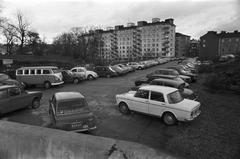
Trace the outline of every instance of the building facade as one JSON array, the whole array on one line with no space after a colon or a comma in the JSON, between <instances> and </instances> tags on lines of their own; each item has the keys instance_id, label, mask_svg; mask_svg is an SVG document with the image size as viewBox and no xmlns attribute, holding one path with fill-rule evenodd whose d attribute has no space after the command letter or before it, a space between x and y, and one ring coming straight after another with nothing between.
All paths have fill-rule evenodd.
<instances>
[{"instance_id":1,"label":"building facade","mask_svg":"<svg viewBox=\"0 0 240 159\"><path fill-rule=\"evenodd\" d=\"M199 48L200 50L199 45L200 41L198 40L193 39L191 40L190 41L189 51L187 55L189 57L198 57L199 55Z\"/></svg>"},{"instance_id":2,"label":"building facade","mask_svg":"<svg viewBox=\"0 0 240 159\"><path fill-rule=\"evenodd\" d=\"M176 40L175 45L175 52L176 50L175 55L176 57L180 57L187 56L188 52L189 52L190 42L190 36L179 33L176 33L175 40Z\"/></svg>"},{"instance_id":3,"label":"building facade","mask_svg":"<svg viewBox=\"0 0 240 159\"><path fill-rule=\"evenodd\" d=\"M172 19L167 19L161 22L159 18L153 18L151 23L144 21L139 21L136 25L133 23L128 23L127 26L119 25L112 28L107 28L107 30L96 30L95 32L100 39L98 52L99 58L108 61L130 61L144 59L161 57L164 56L171 57L175 56L175 26ZM84 36L88 38L93 34L88 34Z\"/></svg>"},{"instance_id":4,"label":"building facade","mask_svg":"<svg viewBox=\"0 0 240 159\"><path fill-rule=\"evenodd\" d=\"M200 52L199 57L203 59L213 59L223 55L229 54L240 55L240 32L236 31L232 32L229 33L229 32L222 31L221 33L218 33L214 31L209 31L209 32L201 37L200 38Z\"/></svg>"}]
</instances>

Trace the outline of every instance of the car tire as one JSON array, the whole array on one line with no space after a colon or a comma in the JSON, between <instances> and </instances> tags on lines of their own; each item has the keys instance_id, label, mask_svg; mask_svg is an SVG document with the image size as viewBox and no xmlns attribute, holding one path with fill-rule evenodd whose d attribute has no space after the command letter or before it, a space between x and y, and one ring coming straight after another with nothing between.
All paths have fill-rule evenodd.
<instances>
[{"instance_id":1,"label":"car tire","mask_svg":"<svg viewBox=\"0 0 240 159\"><path fill-rule=\"evenodd\" d=\"M130 112L130 111L126 103L122 102L119 104L119 109L122 114L129 114Z\"/></svg>"},{"instance_id":2,"label":"car tire","mask_svg":"<svg viewBox=\"0 0 240 159\"><path fill-rule=\"evenodd\" d=\"M73 81L74 84L78 84L79 83L79 79L77 78L76 77Z\"/></svg>"},{"instance_id":3,"label":"car tire","mask_svg":"<svg viewBox=\"0 0 240 159\"><path fill-rule=\"evenodd\" d=\"M45 81L47 82L44 82L44 87L45 89L49 89L51 87L51 83L49 81Z\"/></svg>"},{"instance_id":4,"label":"car tire","mask_svg":"<svg viewBox=\"0 0 240 159\"><path fill-rule=\"evenodd\" d=\"M166 125L171 126L171 125L175 125L177 121L176 117L174 116L175 115L169 112L167 112L163 114L163 121Z\"/></svg>"},{"instance_id":5,"label":"car tire","mask_svg":"<svg viewBox=\"0 0 240 159\"><path fill-rule=\"evenodd\" d=\"M36 109L40 107L40 99L38 98L34 98L36 99L33 99L31 107L32 109Z\"/></svg>"},{"instance_id":6,"label":"car tire","mask_svg":"<svg viewBox=\"0 0 240 159\"><path fill-rule=\"evenodd\" d=\"M109 78L112 76L108 74L106 77Z\"/></svg>"},{"instance_id":7,"label":"car tire","mask_svg":"<svg viewBox=\"0 0 240 159\"><path fill-rule=\"evenodd\" d=\"M138 67L138 70L142 70L143 68L142 67Z\"/></svg>"},{"instance_id":8,"label":"car tire","mask_svg":"<svg viewBox=\"0 0 240 159\"><path fill-rule=\"evenodd\" d=\"M93 75L88 75L87 78L89 80L93 80L94 79Z\"/></svg>"}]
</instances>

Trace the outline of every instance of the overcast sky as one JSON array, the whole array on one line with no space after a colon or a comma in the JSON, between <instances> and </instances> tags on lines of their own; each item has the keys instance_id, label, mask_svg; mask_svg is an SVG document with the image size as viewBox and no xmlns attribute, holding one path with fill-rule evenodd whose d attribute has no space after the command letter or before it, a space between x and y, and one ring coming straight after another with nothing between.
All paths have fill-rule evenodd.
<instances>
[{"instance_id":1,"label":"overcast sky","mask_svg":"<svg viewBox=\"0 0 240 159\"><path fill-rule=\"evenodd\" d=\"M0 0L0 5L1 9L0 16L12 18L16 15L17 10L21 10L31 23L32 28L39 32L42 37L45 36L48 42L52 42L52 38L63 32L67 31L73 27L100 26L104 27L125 24L128 22L136 22L141 20L145 20L150 22L153 17L157 17L163 20L167 18L173 18L176 26L176 31L189 35L193 38L198 38L209 30L214 30L219 31L224 30L229 31L240 30L240 0Z\"/></svg>"}]
</instances>

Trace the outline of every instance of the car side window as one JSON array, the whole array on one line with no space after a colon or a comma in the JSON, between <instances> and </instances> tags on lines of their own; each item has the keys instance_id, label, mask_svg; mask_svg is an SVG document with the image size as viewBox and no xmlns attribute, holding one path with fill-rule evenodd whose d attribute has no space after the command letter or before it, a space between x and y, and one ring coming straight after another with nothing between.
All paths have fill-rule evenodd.
<instances>
[{"instance_id":1,"label":"car side window","mask_svg":"<svg viewBox=\"0 0 240 159\"><path fill-rule=\"evenodd\" d=\"M155 101L164 102L165 102L163 94L158 92L153 92L152 90L150 99Z\"/></svg>"},{"instance_id":2,"label":"car side window","mask_svg":"<svg viewBox=\"0 0 240 159\"><path fill-rule=\"evenodd\" d=\"M24 74L23 73L23 70L17 70L17 74L20 75Z\"/></svg>"},{"instance_id":3,"label":"car side window","mask_svg":"<svg viewBox=\"0 0 240 159\"><path fill-rule=\"evenodd\" d=\"M37 69L39 70L36 70L36 74L41 74L41 69Z\"/></svg>"},{"instance_id":4,"label":"car side window","mask_svg":"<svg viewBox=\"0 0 240 159\"><path fill-rule=\"evenodd\" d=\"M82 69L78 69L78 72L84 72L84 70Z\"/></svg>"},{"instance_id":5,"label":"car side window","mask_svg":"<svg viewBox=\"0 0 240 159\"><path fill-rule=\"evenodd\" d=\"M27 75L29 74L29 70L24 70L24 74Z\"/></svg>"},{"instance_id":6,"label":"car side window","mask_svg":"<svg viewBox=\"0 0 240 159\"><path fill-rule=\"evenodd\" d=\"M19 95L21 94L21 90L18 88L10 88L8 91L10 96L14 96Z\"/></svg>"},{"instance_id":7,"label":"car side window","mask_svg":"<svg viewBox=\"0 0 240 159\"><path fill-rule=\"evenodd\" d=\"M77 72L77 69L73 69L72 72Z\"/></svg>"},{"instance_id":8,"label":"car side window","mask_svg":"<svg viewBox=\"0 0 240 159\"><path fill-rule=\"evenodd\" d=\"M51 70L43 70L43 74L51 74L50 71Z\"/></svg>"},{"instance_id":9,"label":"car side window","mask_svg":"<svg viewBox=\"0 0 240 159\"><path fill-rule=\"evenodd\" d=\"M135 97L139 98L148 99L149 97L149 91L145 90L138 90L135 95Z\"/></svg>"},{"instance_id":10,"label":"car side window","mask_svg":"<svg viewBox=\"0 0 240 159\"><path fill-rule=\"evenodd\" d=\"M0 90L0 99L2 99L6 98L8 93L7 94L7 90Z\"/></svg>"},{"instance_id":11,"label":"car side window","mask_svg":"<svg viewBox=\"0 0 240 159\"><path fill-rule=\"evenodd\" d=\"M31 71L30 69L30 74L33 75L35 74L35 70L33 68Z\"/></svg>"}]
</instances>

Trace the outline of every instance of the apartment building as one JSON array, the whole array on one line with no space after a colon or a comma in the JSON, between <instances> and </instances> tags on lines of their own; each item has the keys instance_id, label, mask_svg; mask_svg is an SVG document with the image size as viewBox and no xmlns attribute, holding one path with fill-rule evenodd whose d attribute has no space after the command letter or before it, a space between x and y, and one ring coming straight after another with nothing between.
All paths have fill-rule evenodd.
<instances>
[{"instance_id":1,"label":"apartment building","mask_svg":"<svg viewBox=\"0 0 240 159\"><path fill-rule=\"evenodd\" d=\"M175 56L175 26L172 19L167 19L161 22L159 18L153 18L151 23L144 21L138 21L137 24L133 23L128 23L127 26L122 25L118 25L113 28L111 27L106 30L96 30L95 33L102 40L99 43L99 50L98 54L101 59L108 61L121 61L123 60L128 61L160 57L164 56L171 57ZM90 34L89 34L84 37L89 38Z\"/></svg>"},{"instance_id":2,"label":"apartment building","mask_svg":"<svg viewBox=\"0 0 240 159\"><path fill-rule=\"evenodd\" d=\"M175 46L175 52L176 50L175 55L176 57L180 57L187 56L188 52L189 52L190 42L190 36L182 34L183 33L176 33L175 41L176 39Z\"/></svg>"},{"instance_id":3,"label":"apartment building","mask_svg":"<svg viewBox=\"0 0 240 159\"><path fill-rule=\"evenodd\" d=\"M199 42L200 44L199 40L193 39L191 41L190 39L190 44L189 51L187 55L189 57L195 57L199 56Z\"/></svg>"},{"instance_id":4,"label":"apartment building","mask_svg":"<svg viewBox=\"0 0 240 159\"><path fill-rule=\"evenodd\" d=\"M200 37L200 53L199 57L203 59L211 59L216 58L223 55L229 54L240 55L240 32L238 32L237 30L233 32L227 32L223 31L220 33L215 32L217 31L210 31L206 34Z\"/></svg>"}]
</instances>

